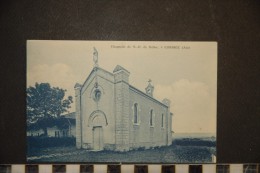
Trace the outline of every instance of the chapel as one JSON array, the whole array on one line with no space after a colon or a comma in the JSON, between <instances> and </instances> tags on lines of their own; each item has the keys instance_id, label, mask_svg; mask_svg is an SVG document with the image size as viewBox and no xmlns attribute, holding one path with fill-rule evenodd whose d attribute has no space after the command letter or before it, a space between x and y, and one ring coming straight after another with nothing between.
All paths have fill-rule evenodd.
<instances>
[{"instance_id":1,"label":"chapel","mask_svg":"<svg viewBox=\"0 0 260 173\"><path fill-rule=\"evenodd\" d=\"M170 110L170 100L166 99L160 101L153 97L154 87L150 79L144 92L129 83L130 72L118 64L114 69L112 73L98 66L98 52L94 47L93 59L95 64L92 70L84 82L85 83L75 85L76 123L76 147L92 150L104 150L127 151L139 148L150 148L171 145L172 141L172 114Z\"/></svg>"}]
</instances>

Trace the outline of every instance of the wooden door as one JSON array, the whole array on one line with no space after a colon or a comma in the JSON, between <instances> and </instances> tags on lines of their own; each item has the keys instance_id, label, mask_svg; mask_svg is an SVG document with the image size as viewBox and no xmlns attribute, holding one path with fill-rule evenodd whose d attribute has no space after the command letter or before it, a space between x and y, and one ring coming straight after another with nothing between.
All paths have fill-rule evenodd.
<instances>
[{"instance_id":1,"label":"wooden door","mask_svg":"<svg viewBox=\"0 0 260 173\"><path fill-rule=\"evenodd\" d=\"M99 127L93 127L93 149L96 150L103 150L103 130L101 126L97 126Z\"/></svg>"}]
</instances>

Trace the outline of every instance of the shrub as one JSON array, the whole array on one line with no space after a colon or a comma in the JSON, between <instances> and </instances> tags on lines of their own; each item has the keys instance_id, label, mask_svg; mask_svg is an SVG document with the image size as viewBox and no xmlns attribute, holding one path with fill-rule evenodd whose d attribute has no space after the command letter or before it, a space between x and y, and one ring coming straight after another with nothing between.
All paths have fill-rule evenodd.
<instances>
[{"instance_id":1,"label":"shrub","mask_svg":"<svg viewBox=\"0 0 260 173\"><path fill-rule=\"evenodd\" d=\"M54 147L58 147L75 146L76 145L76 141L75 137L64 137L60 138L50 137L33 137L29 136L31 137L27 137L27 147L30 148L41 148Z\"/></svg>"}]
</instances>

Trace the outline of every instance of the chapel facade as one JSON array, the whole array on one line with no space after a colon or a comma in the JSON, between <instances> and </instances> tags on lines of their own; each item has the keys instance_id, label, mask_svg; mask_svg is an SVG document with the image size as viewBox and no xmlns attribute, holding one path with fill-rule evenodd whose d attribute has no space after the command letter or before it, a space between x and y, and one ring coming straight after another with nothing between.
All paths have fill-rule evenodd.
<instances>
[{"instance_id":1,"label":"chapel facade","mask_svg":"<svg viewBox=\"0 0 260 173\"><path fill-rule=\"evenodd\" d=\"M152 85L150 80L144 92L131 85L129 81L130 72L117 64L113 72L109 72L99 67L97 61L97 52L95 49L94 54L94 58L95 66L83 84L81 85L77 83L74 88L75 90L76 116L76 147L93 150L104 150L127 151L138 148L151 148L159 146L164 146L171 145L172 141L172 114L170 111L170 100L166 99L159 101L153 97L154 86Z\"/></svg>"}]
</instances>

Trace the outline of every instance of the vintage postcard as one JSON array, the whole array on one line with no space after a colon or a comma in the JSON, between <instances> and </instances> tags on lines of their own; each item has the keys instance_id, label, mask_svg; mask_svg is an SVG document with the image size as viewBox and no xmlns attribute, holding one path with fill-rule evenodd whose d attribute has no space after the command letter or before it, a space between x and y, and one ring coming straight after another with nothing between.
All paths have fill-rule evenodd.
<instances>
[{"instance_id":1,"label":"vintage postcard","mask_svg":"<svg viewBox=\"0 0 260 173\"><path fill-rule=\"evenodd\" d=\"M217 42L170 42L148 41L62 41L40 40L27 40L27 87L26 91L27 131L27 162L89 162L104 163L109 162L132 163L209 163L216 162L216 123L217 115L216 111L217 103Z\"/></svg>"}]
</instances>

